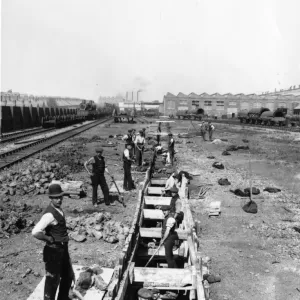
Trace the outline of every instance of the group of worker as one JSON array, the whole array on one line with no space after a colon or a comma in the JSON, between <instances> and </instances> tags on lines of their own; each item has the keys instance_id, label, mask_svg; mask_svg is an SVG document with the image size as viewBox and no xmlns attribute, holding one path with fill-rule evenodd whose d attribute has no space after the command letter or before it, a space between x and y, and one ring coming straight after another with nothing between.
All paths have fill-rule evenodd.
<instances>
[{"instance_id":1,"label":"group of worker","mask_svg":"<svg viewBox=\"0 0 300 300\"><path fill-rule=\"evenodd\" d=\"M45 264L46 275L44 293L44 300L54 300L58 288L58 293L57 300L64 300L69 299L69 290L75 282L75 277L69 253L68 246L69 237L68 235L65 215L61 207L64 194L59 184L53 184L49 186L49 193L50 203L44 212L40 220L35 226L32 231L32 235L37 239L45 242L43 253L43 260ZM176 238L175 229L183 221L183 214L181 211L181 205L178 194L178 187L180 187L180 175L174 172L167 181L164 191L165 194L172 197L171 205L165 205L160 207L164 214L165 218L162 224L162 236L161 245L164 244L167 262L169 268L176 268L176 264L173 254L173 249L178 239ZM131 166L134 161L134 154L136 158L137 165L142 165L142 160L145 143L145 129L135 133L135 130L128 130L128 133L122 138L125 142L125 148L123 152L124 184L124 191L135 189L131 174ZM110 205L109 198L109 189L104 174L107 173L114 179L107 169L103 153L103 148L97 147L95 151L97 153L83 164L90 176L93 189L92 198L92 203L97 207L97 193L98 185L100 185L104 196L104 201L106 205ZM173 165L175 141L172 134L169 133L168 154ZM92 164L92 171L87 167Z\"/></svg>"},{"instance_id":2,"label":"group of worker","mask_svg":"<svg viewBox=\"0 0 300 300\"><path fill-rule=\"evenodd\" d=\"M209 136L209 140L212 141L213 139L213 133L215 129L215 127L211 122L210 120L207 124L205 121L201 121L203 122L199 124L200 128L201 135L204 141L208 141L206 139L206 134L207 132Z\"/></svg>"}]
</instances>

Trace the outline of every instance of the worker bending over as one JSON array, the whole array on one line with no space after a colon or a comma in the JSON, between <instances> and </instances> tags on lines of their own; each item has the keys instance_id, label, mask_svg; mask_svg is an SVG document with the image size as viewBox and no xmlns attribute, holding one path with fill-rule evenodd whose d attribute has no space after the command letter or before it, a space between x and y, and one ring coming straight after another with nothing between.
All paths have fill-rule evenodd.
<instances>
[{"instance_id":1,"label":"worker bending over","mask_svg":"<svg viewBox=\"0 0 300 300\"><path fill-rule=\"evenodd\" d=\"M127 144L126 148L123 153L123 160L124 178L123 187L125 191L129 191L135 189L135 187L132 179L131 170L131 165L134 160L132 157L132 151L131 153L132 146L131 144Z\"/></svg>"},{"instance_id":2,"label":"worker bending over","mask_svg":"<svg viewBox=\"0 0 300 300\"><path fill-rule=\"evenodd\" d=\"M165 251L165 255L168 266L168 268L177 268L176 262L174 258L173 252L173 248L177 239L177 234L175 233L176 221L174 217L174 213L171 213L171 206L167 205L164 205L160 207L163 212L164 216L164 218L162 226L162 238L159 246L164 245Z\"/></svg>"},{"instance_id":3,"label":"worker bending over","mask_svg":"<svg viewBox=\"0 0 300 300\"><path fill-rule=\"evenodd\" d=\"M165 193L165 196L171 196L171 192L170 190L174 187L179 188L180 186L179 178L177 173L175 172L167 179L164 190L163 188L163 192Z\"/></svg>"},{"instance_id":4,"label":"worker bending over","mask_svg":"<svg viewBox=\"0 0 300 300\"><path fill-rule=\"evenodd\" d=\"M138 166L141 166L142 164L143 150L144 152L145 138L143 136L143 132L142 130L137 133L137 134L134 142L136 150L136 162Z\"/></svg>"},{"instance_id":5,"label":"worker bending over","mask_svg":"<svg viewBox=\"0 0 300 300\"><path fill-rule=\"evenodd\" d=\"M104 201L106 205L110 205L109 200L109 189L107 184L106 181L104 173L106 172L109 174L108 170L105 166L105 161L103 155L102 157L103 152L103 148L96 148L96 155L84 163L84 166L91 178L91 182L93 190L92 199L92 203L96 208L98 205L98 199L97 195L98 185L100 185L104 196ZM88 165L92 164L92 173L88 170Z\"/></svg>"},{"instance_id":6,"label":"worker bending over","mask_svg":"<svg viewBox=\"0 0 300 300\"><path fill-rule=\"evenodd\" d=\"M207 127L205 123L205 121L203 121L200 125L200 129L201 135L204 141L206 141L206 134L207 128L205 127Z\"/></svg>"},{"instance_id":7,"label":"worker bending over","mask_svg":"<svg viewBox=\"0 0 300 300\"><path fill-rule=\"evenodd\" d=\"M45 263L46 276L44 290L44 300L64 300L69 299L69 290L73 281L75 284L75 277L70 258L68 248L68 243L69 239L67 229L65 215L61 208L64 193L59 184L53 184L49 186L49 197L51 201L40 220L35 226L32 231L32 235L37 239L46 242L43 252L43 260ZM55 298L58 286L59 286L58 297Z\"/></svg>"}]
</instances>

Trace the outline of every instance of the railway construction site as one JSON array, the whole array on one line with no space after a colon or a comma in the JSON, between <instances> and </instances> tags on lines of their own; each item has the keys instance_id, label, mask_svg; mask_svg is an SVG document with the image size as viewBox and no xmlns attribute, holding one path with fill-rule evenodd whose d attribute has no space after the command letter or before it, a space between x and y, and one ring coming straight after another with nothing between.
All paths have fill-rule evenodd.
<instances>
[{"instance_id":1,"label":"railway construction site","mask_svg":"<svg viewBox=\"0 0 300 300\"><path fill-rule=\"evenodd\" d=\"M22 149L8 141L0 145L0 267L0 298L9 300L24 299L32 300L43 299L44 277L43 249L44 243L33 238L31 232L49 203L48 189L51 183L59 181L65 193L62 208L65 214L69 237L69 251L78 286L83 273L93 275L86 287L74 288L71 296L75 299L133 299L144 298L137 292L143 287L153 292L155 287L161 299L263 300L283 299L296 300L300 298L300 208L299 201L300 185L300 133L296 132L234 124L214 123L215 129L212 141L204 141L197 130L197 124L190 125L187 121L139 118L135 124L113 123L112 117L83 123L52 137L30 136ZM175 231L180 242L174 252L177 267L172 269L167 267L164 247L159 248L162 230L159 225L164 219L163 206L170 203L171 197L162 196L162 191L168 178L175 172L183 174L178 192L182 211L184 215L182 222ZM132 128L139 130L146 127L146 143L141 167L132 164L132 174L136 189L128 192L123 190L123 159L124 143L121 138ZM118 189L108 175L106 179L110 190L109 205L104 205L102 193L98 207L92 205L92 189L89 176L84 168L84 162L95 155L96 147L102 147L107 169L114 176ZM168 147L168 133L172 133L175 141L175 159L173 167L166 162ZM157 147L157 129L159 120L162 125L160 136L161 147Z\"/></svg>"}]
</instances>

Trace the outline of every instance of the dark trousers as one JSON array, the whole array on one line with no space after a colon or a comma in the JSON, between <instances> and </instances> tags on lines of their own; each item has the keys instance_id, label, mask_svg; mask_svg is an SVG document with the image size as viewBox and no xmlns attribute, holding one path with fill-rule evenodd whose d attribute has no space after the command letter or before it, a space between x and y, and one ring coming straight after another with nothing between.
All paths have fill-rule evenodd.
<instances>
[{"instance_id":1,"label":"dark trousers","mask_svg":"<svg viewBox=\"0 0 300 300\"><path fill-rule=\"evenodd\" d=\"M59 291L58 295L57 300L68 300L69 290L71 286L73 278L73 270L70 261L68 250L68 246L62 246L59 248L55 248L45 245L43 253L43 259L45 263L46 275L45 285L44 292L44 300L55 300L55 295L59 284Z\"/></svg>"},{"instance_id":2,"label":"dark trousers","mask_svg":"<svg viewBox=\"0 0 300 300\"><path fill-rule=\"evenodd\" d=\"M173 149L169 149L168 151L170 156L170 162L173 167L174 157L174 150Z\"/></svg>"},{"instance_id":3,"label":"dark trousers","mask_svg":"<svg viewBox=\"0 0 300 300\"><path fill-rule=\"evenodd\" d=\"M160 142L160 135L157 135L157 144L161 143Z\"/></svg>"},{"instance_id":4,"label":"dark trousers","mask_svg":"<svg viewBox=\"0 0 300 300\"><path fill-rule=\"evenodd\" d=\"M174 234L170 234L168 238L166 239L164 243L165 253L166 261L167 259L168 268L177 268L177 266L176 262L174 258L173 251L173 246L175 245L176 235Z\"/></svg>"},{"instance_id":5,"label":"dark trousers","mask_svg":"<svg viewBox=\"0 0 300 300\"><path fill-rule=\"evenodd\" d=\"M212 141L213 131L211 131L213 130L209 131L209 140Z\"/></svg>"},{"instance_id":6,"label":"dark trousers","mask_svg":"<svg viewBox=\"0 0 300 300\"><path fill-rule=\"evenodd\" d=\"M142 164L142 157L143 151L138 149L136 146L136 164L139 166L143 165ZM141 147L140 149L142 149Z\"/></svg>"},{"instance_id":7,"label":"dark trousers","mask_svg":"<svg viewBox=\"0 0 300 300\"><path fill-rule=\"evenodd\" d=\"M206 132L205 131L201 131L201 134L204 141L206 141Z\"/></svg>"},{"instance_id":8,"label":"dark trousers","mask_svg":"<svg viewBox=\"0 0 300 300\"><path fill-rule=\"evenodd\" d=\"M104 196L104 201L105 203L109 203L109 190L104 174L96 174L92 176L91 177L93 191L92 200L93 204L96 204L97 202L98 197L97 195L98 185L100 185Z\"/></svg>"},{"instance_id":9,"label":"dark trousers","mask_svg":"<svg viewBox=\"0 0 300 300\"><path fill-rule=\"evenodd\" d=\"M123 166L124 170L124 179L123 188L126 190L130 190L134 188L134 184L132 179L131 170L131 163L124 162Z\"/></svg>"}]
</instances>

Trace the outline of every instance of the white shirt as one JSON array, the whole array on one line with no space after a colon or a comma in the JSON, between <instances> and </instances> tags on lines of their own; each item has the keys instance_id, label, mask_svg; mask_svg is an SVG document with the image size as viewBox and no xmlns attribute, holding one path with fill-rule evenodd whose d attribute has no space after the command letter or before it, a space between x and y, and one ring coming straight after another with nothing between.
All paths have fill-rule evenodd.
<instances>
[{"instance_id":1,"label":"white shirt","mask_svg":"<svg viewBox=\"0 0 300 300\"><path fill-rule=\"evenodd\" d=\"M139 135L138 135L135 140L134 142L135 144L140 143L141 144L145 144L145 140L144 137L143 137Z\"/></svg>"},{"instance_id":2,"label":"white shirt","mask_svg":"<svg viewBox=\"0 0 300 300\"><path fill-rule=\"evenodd\" d=\"M125 149L124 152L124 156L128 159L130 159L130 154L128 149Z\"/></svg>"},{"instance_id":3,"label":"white shirt","mask_svg":"<svg viewBox=\"0 0 300 300\"><path fill-rule=\"evenodd\" d=\"M176 223L176 221L173 217L169 217L166 223L166 227L171 229Z\"/></svg>"},{"instance_id":4,"label":"white shirt","mask_svg":"<svg viewBox=\"0 0 300 300\"><path fill-rule=\"evenodd\" d=\"M40 232L44 232L47 226L52 225L57 225L58 223L56 219L54 217L52 213L47 213L43 215L40 220L35 226L32 231L32 235L36 235L35 234ZM64 215L63 211L54 207L53 206L63 217Z\"/></svg>"}]
</instances>

